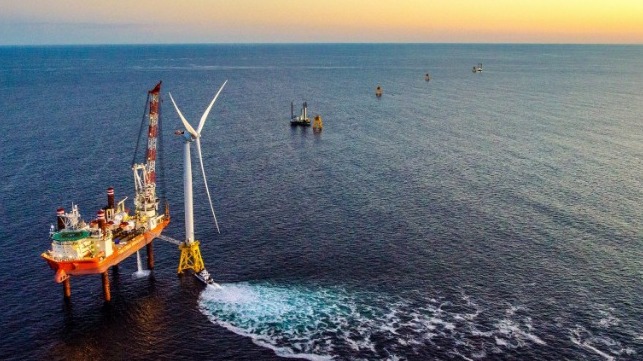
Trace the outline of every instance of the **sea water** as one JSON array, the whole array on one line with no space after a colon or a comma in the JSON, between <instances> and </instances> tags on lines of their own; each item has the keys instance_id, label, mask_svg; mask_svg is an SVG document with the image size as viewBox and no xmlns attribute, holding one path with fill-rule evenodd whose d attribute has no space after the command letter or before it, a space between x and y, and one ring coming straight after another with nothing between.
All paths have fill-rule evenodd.
<instances>
[{"instance_id":1,"label":"sea water","mask_svg":"<svg viewBox=\"0 0 643 361\"><path fill-rule=\"evenodd\" d=\"M2 283L0 359L204 359L275 360L287 357L328 360L535 359L633 360L643 358L643 246L642 239L643 109L643 47L577 45L324 44L320 45L229 45L18 47L0 47L0 150L2 154L0 220L4 251L0 253L0 279ZM204 288L194 277L176 277L179 253L174 245L155 241L155 268L148 279L121 277L138 269L132 256L110 273L112 303L103 304L100 276L71 277L72 302L63 302L62 289L39 254L49 248L48 232L57 208L78 204L86 221L105 204L104 189L113 185L118 200L133 196L131 166L148 92L161 79L163 99L169 91L194 126L221 84L228 81L202 131L203 158L222 234L217 234L196 164L194 176L196 233L207 268L223 289ZM172 221L164 233L180 240L183 234L182 175L182 139L172 134L183 126L167 100L161 104L163 157L157 162L159 195L169 203ZM323 132L289 125L290 101L297 106L307 101L309 114L323 117ZM471 67L483 62L482 73L471 72ZM383 97L375 98L377 84L383 87Z\"/></svg>"}]
</instances>

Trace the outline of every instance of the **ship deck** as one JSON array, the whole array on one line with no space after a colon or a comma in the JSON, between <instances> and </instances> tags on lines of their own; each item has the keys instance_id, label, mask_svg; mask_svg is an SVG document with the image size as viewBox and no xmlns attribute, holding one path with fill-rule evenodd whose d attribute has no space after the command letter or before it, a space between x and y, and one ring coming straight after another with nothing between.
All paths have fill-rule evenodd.
<instances>
[{"instance_id":1,"label":"ship deck","mask_svg":"<svg viewBox=\"0 0 643 361\"><path fill-rule=\"evenodd\" d=\"M155 228L140 234L130 239L126 242L122 242L114 245L114 250L112 254L104 258L99 255L95 257L89 258L69 260L62 260L54 258L46 252L41 255L47 262L52 269L56 271L55 280L60 283L66 278L66 275L75 276L104 273L112 266L116 265L145 246L149 244L162 233L163 229L169 224L170 219L166 216Z\"/></svg>"}]
</instances>

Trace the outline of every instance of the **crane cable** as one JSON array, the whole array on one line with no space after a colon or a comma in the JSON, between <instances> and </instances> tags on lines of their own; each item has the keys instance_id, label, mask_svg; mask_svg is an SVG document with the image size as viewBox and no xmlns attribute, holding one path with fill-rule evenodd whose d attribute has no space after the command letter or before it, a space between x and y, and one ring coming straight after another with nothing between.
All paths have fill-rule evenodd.
<instances>
[{"instance_id":1,"label":"crane cable","mask_svg":"<svg viewBox=\"0 0 643 361\"><path fill-rule=\"evenodd\" d=\"M145 103L141 124L137 140L136 146L131 165L132 165L132 168L136 163L136 157L138 153L140 144L141 137L143 132L147 113L148 103L149 105L150 95L148 91L147 99Z\"/></svg>"}]
</instances>

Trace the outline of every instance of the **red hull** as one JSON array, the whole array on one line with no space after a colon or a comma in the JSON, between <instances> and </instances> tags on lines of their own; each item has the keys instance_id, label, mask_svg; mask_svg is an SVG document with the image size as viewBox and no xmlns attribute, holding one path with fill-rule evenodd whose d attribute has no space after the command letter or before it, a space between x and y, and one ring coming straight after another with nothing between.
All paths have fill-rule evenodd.
<instances>
[{"instance_id":1,"label":"red hull","mask_svg":"<svg viewBox=\"0 0 643 361\"><path fill-rule=\"evenodd\" d=\"M45 259L49 265L56 273L54 277L56 282L61 283L71 275L76 276L94 274L100 274L106 272L110 267L118 264L125 259L151 242L160 235L164 228L171 222L168 216L158 225L153 229L133 238L123 245L115 245L113 253L108 257L101 259L101 257L87 258L78 260L60 261L53 258L46 252L42 253L41 257Z\"/></svg>"}]
</instances>

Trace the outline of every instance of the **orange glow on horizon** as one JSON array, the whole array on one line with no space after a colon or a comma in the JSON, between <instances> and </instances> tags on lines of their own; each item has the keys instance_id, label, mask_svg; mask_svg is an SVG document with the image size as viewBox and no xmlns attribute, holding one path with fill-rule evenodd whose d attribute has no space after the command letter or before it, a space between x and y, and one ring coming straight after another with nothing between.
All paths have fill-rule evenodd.
<instances>
[{"instance_id":1,"label":"orange glow on horizon","mask_svg":"<svg viewBox=\"0 0 643 361\"><path fill-rule=\"evenodd\" d=\"M50 5L37 0L24 0L20 2L6 4L0 22L8 20L84 26L128 27L167 38L169 42L490 42L525 42L636 43L643 44L643 0L618 0L595 2L579 0L542 0L537 2L524 0L496 0L484 3L468 0L401 0L397 1L357 0L328 0L321 2L306 0L238 0L231 2L220 0L191 0L162 3L150 0L129 1L59 0Z\"/></svg>"}]
</instances>

